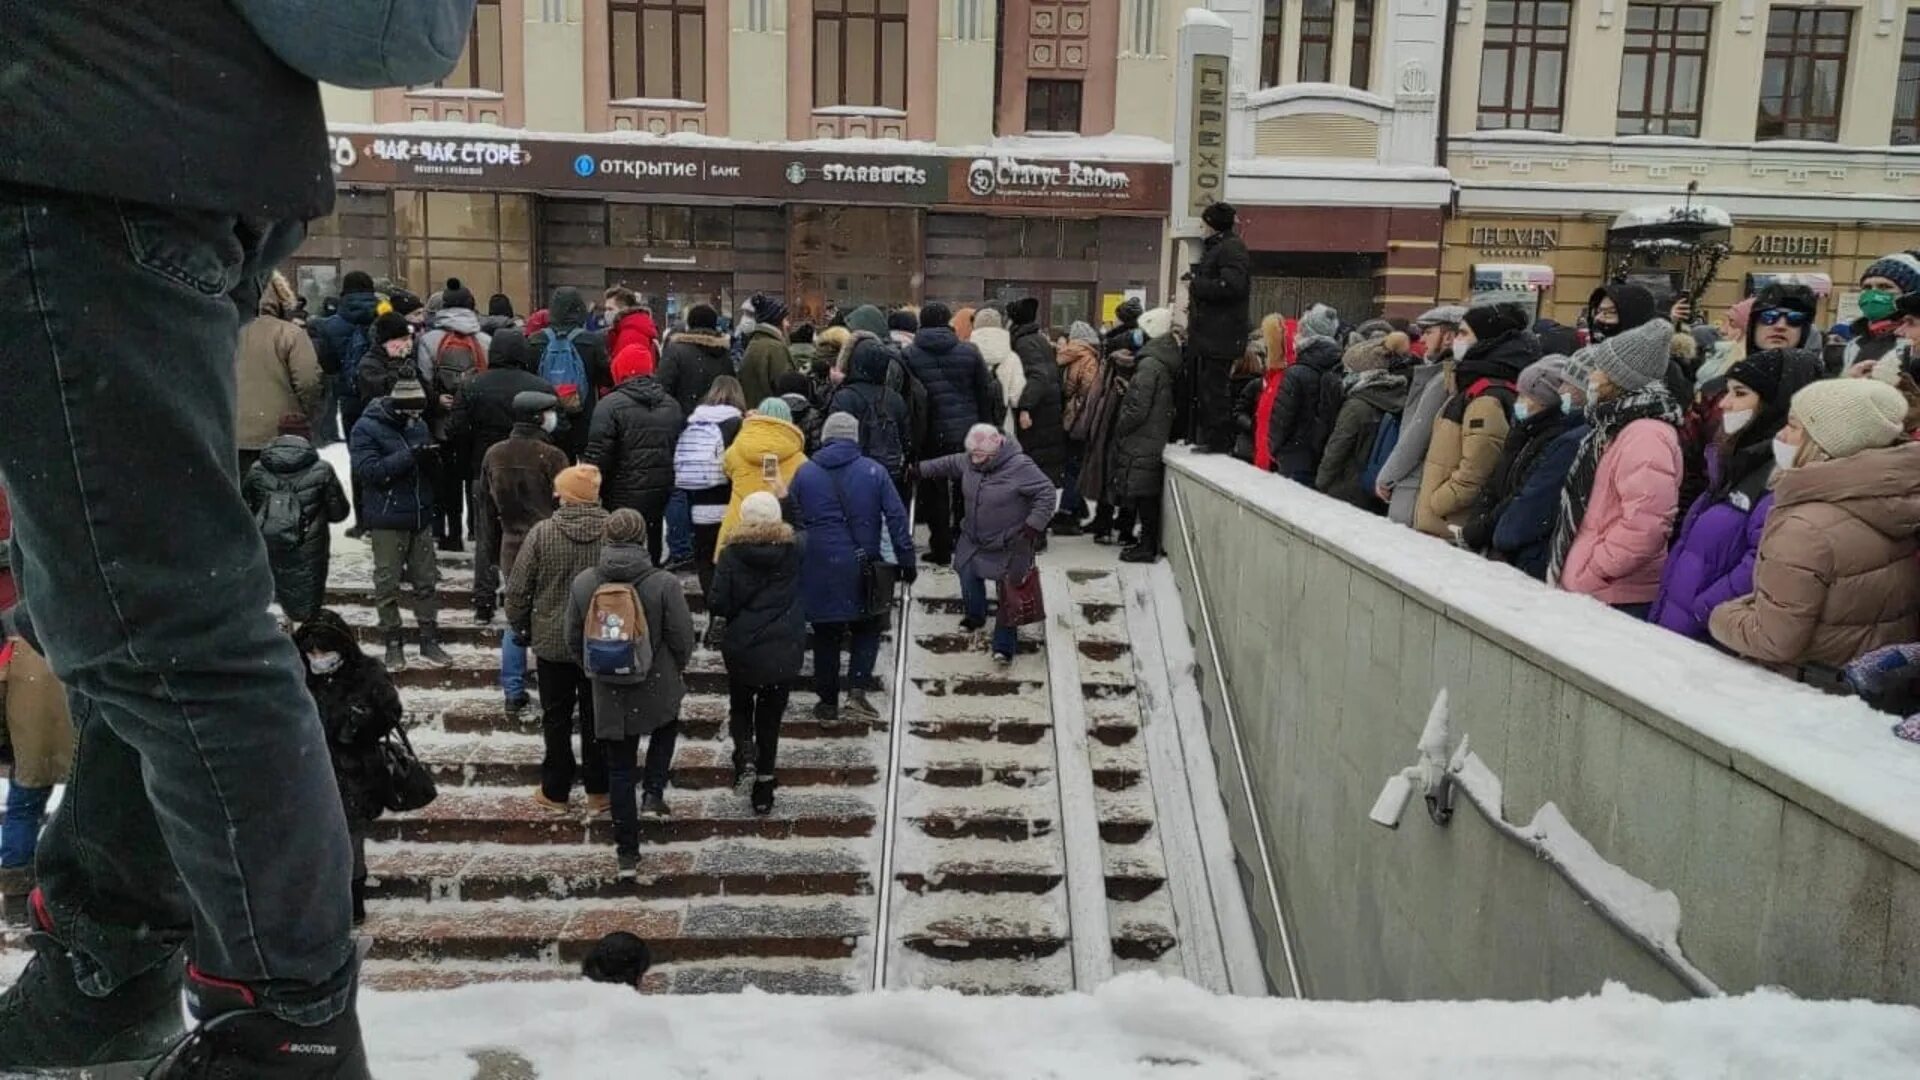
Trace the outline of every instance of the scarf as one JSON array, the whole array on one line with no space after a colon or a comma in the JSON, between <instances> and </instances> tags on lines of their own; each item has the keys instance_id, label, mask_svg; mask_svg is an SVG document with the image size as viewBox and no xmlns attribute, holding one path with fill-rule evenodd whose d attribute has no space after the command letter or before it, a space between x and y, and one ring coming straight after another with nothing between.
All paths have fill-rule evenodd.
<instances>
[{"instance_id":1,"label":"scarf","mask_svg":"<svg viewBox=\"0 0 1920 1080\"><path fill-rule=\"evenodd\" d=\"M1350 372L1342 377L1343 393L1349 396L1360 390L1376 386L1385 386L1391 389L1398 389L1406 386L1408 381L1404 374L1388 369L1376 369L1362 372Z\"/></svg>"},{"instance_id":2,"label":"scarf","mask_svg":"<svg viewBox=\"0 0 1920 1080\"><path fill-rule=\"evenodd\" d=\"M1552 537L1547 582L1556 586L1567 555L1583 521L1597 476L1598 466L1616 435L1631 422L1642 419L1658 419L1678 427L1683 419L1683 411L1663 381L1657 380L1642 388L1591 406L1587 412L1588 431L1581 441L1561 494L1555 529Z\"/></svg>"}]
</instances>

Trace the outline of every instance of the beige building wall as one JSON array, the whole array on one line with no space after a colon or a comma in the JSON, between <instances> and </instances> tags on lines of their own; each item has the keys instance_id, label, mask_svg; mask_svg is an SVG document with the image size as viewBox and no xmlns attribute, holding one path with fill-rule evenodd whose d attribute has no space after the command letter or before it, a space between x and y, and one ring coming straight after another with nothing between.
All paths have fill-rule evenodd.
<instances>
[{"instance_id":1,"label":"beige building wall","mask_svg":"<svg viewBox=\"0 0 1920 1080\"><path fill-rule=\"evenodd\" d=\"M371 91L348 89L322 84L320 89L324 114L329 123L371 124L375 122L374 96Z\"/></svg>"},{"instance_id":2,"label":"beige building wall","mask_svg":"<svg viewBox=\"0 0 1920 1080\"><path fill-rule=\"evenodd\" d=\"M525 104L526 127L532 130L575 132L587 131L587 102L585 89L586 47L584 3L597 0L531 0L527 4L524 30Z\"/></svg>"},{"instance_id":3,"label":"beige building wall","mask_svg":"<svg viewBox=\"0 0 1920 1080\"><path fill-rule=\"evenodd\" d=\"M1177 38L1182 13L1187 6L1203 6L1178 0L1113 0L1121 9L1114 120L1115 133L1141 135L1171 141L1173 136Z\"/></svg>"},{"instance_id":4,"label":"beige building wall","mask_svg":"<svg viewBox=\"0 0 1920 1080\"><path fill-rule=\"evenodd\" d=\"M729 134L735 138L757 141L773 141L787 137L788 83L787 0L731 0L729 75Z\"/></svg>"},{"instance_id":5,"label":"beige building wall","mask_svg":"<svg viewBox=\"0 0 1920 1080\"><path fill-rule=\"evenodd\" d=\"M993 0L940 0L937 51L937 84L938 106L935 134L936 142L949 145L974 145L990 141L994 135L993 113L995 57L997 42Z\"/></svg>"}]
</instances>

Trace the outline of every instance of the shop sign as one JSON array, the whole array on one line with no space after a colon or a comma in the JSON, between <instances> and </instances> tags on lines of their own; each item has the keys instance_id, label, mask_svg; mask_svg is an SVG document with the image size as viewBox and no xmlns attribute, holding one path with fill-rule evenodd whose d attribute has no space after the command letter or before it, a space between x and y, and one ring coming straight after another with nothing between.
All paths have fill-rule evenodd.
<instances>
[{"instance_id":1,"label":"shop sign","mask_svg":"<svg viewBox=\"0 0 1920 1080\"><path fill-rule=\"evenodd\" d=\"M1744 251L1761 263L1802 263L1819 262L1831 258L1833 245L1832 237L1810 234L1772 233L1759 233L1754 235Z\"/></svg>"},{"instance_id":2,"label":"shop sign","mask_svg":"<svg viewBox=\"0 0 1920 1080\"><path fill-rule=\"evenodd\" d=\"M1164 214L1168 197L1168 167L1163 165L1072 160L1046 161L999 156L970 159L951 159L947 196L953 204L1071 210L1132 210Z\"/></svg>"},{"instance_id":3,"label":"shop sign","mask_svg":"<svg viewBox=\"0 0 1920 1080\"><path fill-rule=\"evenodd\" d=\"M1469 229L1469 245L1483 249L1482 255L1498 255L1537 256L1559 247L1557 229L1533 227L1475 226Z\"/></svg>"},{"instance_id":4,"label":"shop sign","mask_svg":"<svg viewBox=\"0 0 1920 1080\"><path fill-rule=\"evenodd\" d=\"M796 186L804 185L811 176L832 183L887 186L923 187L929 182L927 169L916 165L900 164L851 163L844 161L831 161L813 168L797 160L789 163L785 171L785 177L789 184Z\"/></svg>"}]
</instances>

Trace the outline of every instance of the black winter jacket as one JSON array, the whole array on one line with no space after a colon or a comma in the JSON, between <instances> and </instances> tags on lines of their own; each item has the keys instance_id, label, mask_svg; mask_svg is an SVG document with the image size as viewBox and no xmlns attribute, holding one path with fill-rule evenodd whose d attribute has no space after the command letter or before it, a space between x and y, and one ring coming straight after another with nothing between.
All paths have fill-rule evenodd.
<instances>
[{"instance_id":1,"label":"black winter jacket","mask_svg":"<svg viewBox=\"0 0 1920 1080\"><path fill-rule=\"evenodd\" d=\"M674 334L668 342L654 376L679 406L684 416L689 416L701 403L717 377L734 373L728 338L724 334L683 331Z\"/></svg>"},{"instance_id":2,"label":"black winter jacket","mask_svg":"<svg viewBox=\"0 0 1920 1080\"><path fill-rule=\"evenodd\" d=\"M390 394L395 384L403 377L418 380L419 374L411 349L401 357L389 357L384 347L376 344L362 357L357 365L354 384L356 397L362 402L372 402Z\"/></svg>"},{"instance_id":3,"label":"black winter jacket","mask_svg":"<svg viewBox=\"0 0 1920 1080\"><path fill-rule=\"evenodd\" d=\"M674 451L684 418L679 406L653 376L639 376L627 380L599 404L594 414L583 461L597 465L603 473L602 503L610 510L629 508L656 515L674 488Z\"/></svg>"},{"instance_id":4,"label":"black winter jacket","mask_svg":"<svg viewBox=\"0 0 1920 1080\"><path fill-rule=\"evenodd\" d=\"M295 436L280 436L268 444L243 480L243 495L265 538L275 587L275 599L289 618L303 622L320 609L325 591L330 550L330 523L345 521L351 509L339 479L306 439Z\"/></svg>"},{"instance_id":5,"label":"black winter jacket","mask_svg":"<svg viewBox=\"0 0 1920 1080\"><path fill-rule=\"evenodd\" d=\"M1113 417L1111 441L1111 467L1104 488L1106 500L1114 501L1159 498L1164 474L1163 453L1171 436L1174 417L1174 379L1180 360L1180 345L1171 333L1149 341L1138 355L1137 367Z\"/></svg>"},{"instance_id":6,"label":"black winter jacket","mask_svg":"<svg viewBox=\"0 0 1920 1080\"><path fill-rule=\"evenodd\" d=\"M1275 471L1310 485L1317 470L1320 447L1316 442L1318 433L1328 429L1319 416L1323 395L1323 379L1340 379L1341 348L1331 339L1315 338L1298 347L1296 363L1289 367L1274 401L1268 429L1270 449Z\"/></svg>"},{"instance_id":7,"label":"black winter jacket","mask_svg":"<svg viewBox=\"0 0 1920 1080\"><path fill-rule=\"evenodd\" d=\"M1030 423L1017 427L1017 437L1022 449L1058 487L1064 483L1068 455L1064 427L1064 395L1055 348L1035 323L1012 328L1012 345L1021 362L1026 384L1016 407Z\"/></svg>"},{"instance_id":8,"label":"black winter jacket","mask_svg":"<svg viewBox=\"0 0 1920 1080\"><path fill-rule=\"evenodd\" d=\"M929 452L934 455L962 452L968 429L993 415L999 389L976 346L961 341L950 327L921 327L905 356L910 373L926 387L931 415L927 435Z\"/></svg>"},{"instance_id":9,"label":"black winter jacket","mask_svg":"<svg viewBox=\"0 0 1920 1080\"><path fill-rule=\"evenodd\" d=\"M786 683L800 675L808 638L808 626L799 588L803 538L784 522L770 525L738 525L716 564L708 611L726 620L722 651L730 679L747 686L760 687Z\"/></svg>"},{"instance_id":10,"label":"black winter jacket","mask_svg":"<svg viewBox=\"0 0 1920 1080\"><path fill-rule=\"evenodd\" d=\"M379 743L402 722L402 705L388 673L378 661L362 652L348 624L332 610L321 610L295 632L294 639L306 667L310 653L338 653L342 665L325 676L307 671L307 687L314 701L326 737L345 814L350 824L363 825L382 815L386 784L380 765Z\"/></svg>"},{"instance_id":11,"label":"black winter jacket","mask_svg":"<svg viewBox=\"0 0 1920 1080\"><path fill-rule=\"evenodd\" d=\"M1237 459L1250 464L1254 459L1254 438L1259 400L1265 389L1265 379L1256 377L1231 380L1230 395L1233 401L1234 419L1236 432L1233 455Z\"/></svg>"},{"instance_id":12,"label":"black winter jacket","mask_svg":"<svg viewBox=\"0 0 1920 1080\"><path fill-rule=\"evenodd\" d=\"M830 398L826 414L844 412L854 416L861 424L859 444L862 454L880 463L897 483L904 475L906 464L913 459L909 409L901 395L887 385L887 376L896 367L894 351L872 340L863 338L855 342L849 361L846 381ZM891 424L891 434L883 429L882 418Z\"/></svg>"},{"instance_id":13,"label":"black winter jacket","mask_svg":"<svg viewBox=\"0 0 1920 1080\"><path fill-rule=\"evenodd\" d=\"M512 405L513 399L521 392L555 393L553 386L530 369L533 361L526 339L516 331L503 330L493 338L487 371L475 375L457 395L450 423L451 437L457 440L471 440L471 475L477 480L487 451L510 436L516 423Z\"/></svg>"},{"instance_id":14,"label":"black winter jacket","mask_svg":"<svg viewBox=\"0 0 1920 1080\"><path fill-rule=\"evenodd\" d=\"M1557 404L1550 408L1529 404L1540 410L1513 424L1505 441L1499 461L1481 490L1462 532L1462 544L1471 550L1491 555L1496 528L1539 458L1561 434L1579 425L1579 421L1566 415Z\"/></svg>"},{"instance_id":15,"label":"black winter jacket","mask_svg":"<svg viewBox=\"0 0 1920 1080\"><path fill-rule=\"evenodd\" d=\"M1200 260L1194 264L1189 284L1190 310L1188 329L1192 347L1203 356L1237 360L1244 352L1250 327L1249 306L1251 285L1250 258L1246 245L1236 233L1215 233L1205 240Z\"/></svg>"}]
</instances>

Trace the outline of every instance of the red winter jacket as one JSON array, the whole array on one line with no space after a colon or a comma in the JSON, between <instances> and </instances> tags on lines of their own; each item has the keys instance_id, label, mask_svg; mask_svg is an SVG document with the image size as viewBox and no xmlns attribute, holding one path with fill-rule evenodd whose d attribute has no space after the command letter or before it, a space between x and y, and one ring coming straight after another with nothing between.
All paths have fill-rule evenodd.
<instances>
[{"instance_id":1,"label":"red winter jacket","mask_svg":"<svg viewBox=\"0 0 1920 1080\"><path fill-rule=\"evenodd\" d=\"M615 359L613 381L616 386L636 372L630 370L623 375L618 361L630 346L637 346L644 350L646 371L636 373L649 374L658 362L658 331L649 311L642 308L623 313L608 331L608 355ZM602 392L602 397L613 388L608 386Z\"/></svg>"}]
</instances>

